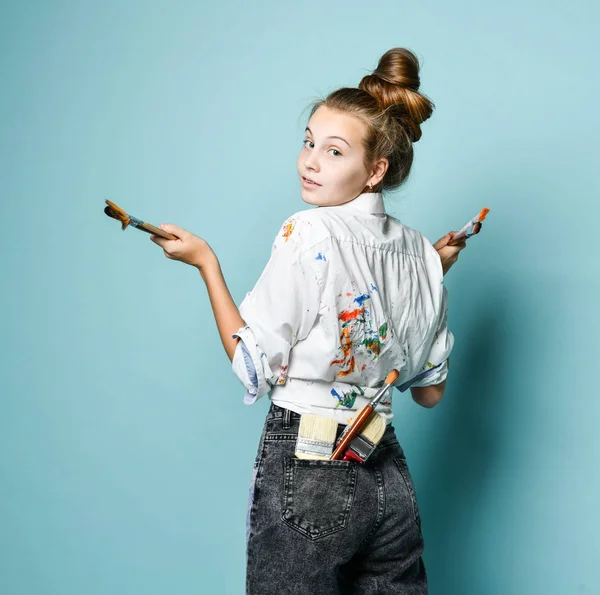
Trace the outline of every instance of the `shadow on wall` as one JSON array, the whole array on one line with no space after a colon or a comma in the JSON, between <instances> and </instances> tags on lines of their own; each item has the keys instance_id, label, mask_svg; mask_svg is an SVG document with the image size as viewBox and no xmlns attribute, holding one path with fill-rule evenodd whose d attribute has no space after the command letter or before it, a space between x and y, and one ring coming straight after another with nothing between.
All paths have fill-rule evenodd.
<instances>
[{"instance_id":1,"label":"shadow on wall","mask_svg":"<svg viewBox=\"0 0 600 595\"><path fill-rule=\"evenodd\" d=\"M482 510L486 509L485 495L488 481L503 450L504 431L503 424L507 423L509 403L505 391L510 390L506 374L512 333L508 323L511 306L506 303L505 287L496 279L493 287L479 287L477 296L470 294L471 304L482 304L481 309L469 317L468 329L461 333L463 345L460 356L451 361L451 373L457 380L456 387L448 397L443 415L438 417L428 433L429 451L419 463L419 485L424 487L418 495L422 511L425 546L424 559L432 592L447 595L480 595L489 591L490 584L476 584L484 573L471 571L473 562L469 560L473 551L472 545L482 528L477 526Z\"/></svg>"}]
</instances>

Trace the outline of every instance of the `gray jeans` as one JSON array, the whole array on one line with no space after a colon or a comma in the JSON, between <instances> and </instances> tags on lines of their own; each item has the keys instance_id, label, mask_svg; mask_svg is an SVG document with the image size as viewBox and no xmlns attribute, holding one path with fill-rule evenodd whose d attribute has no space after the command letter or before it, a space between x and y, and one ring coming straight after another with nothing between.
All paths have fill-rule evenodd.
<instances>
[{"instance_id":1,"label":"gray jeans","mask_svg":"<svg viewBox=\"0 0 600 595\"><path fill-rule=\"evenodd\" d=\"M248 511L246 595L396 595L422 595L427 593L427 577L421 556L424 546L415 492L403 451L397 440L393 426L389 424L379 445L365 464L349 461L308 460L295 458L294 453L300 415L270 403L254 466ZM338 436L344 426L338 425Z\"/></svg>"}]
</instances>

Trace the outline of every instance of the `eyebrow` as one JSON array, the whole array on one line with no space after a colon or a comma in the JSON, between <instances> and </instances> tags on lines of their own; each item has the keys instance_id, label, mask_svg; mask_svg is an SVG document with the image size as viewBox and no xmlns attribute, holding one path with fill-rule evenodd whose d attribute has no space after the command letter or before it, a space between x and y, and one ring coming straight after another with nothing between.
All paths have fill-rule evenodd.
<instances>
[{"instance_id":1,"label":"eyebrow","mask_svg":"<svg viewBox=\"0 0 600 595\"><path fill-rule=\"evenodd\" d=\"M350 142L349 144L344 138L337 136L330 136L326 138L334 139L338 139L343 141L344 142L351 148ZM311 136L313 134L309 127L306 127L305 131L306 131L310 132Z\"/></svg>"}]
</instances>

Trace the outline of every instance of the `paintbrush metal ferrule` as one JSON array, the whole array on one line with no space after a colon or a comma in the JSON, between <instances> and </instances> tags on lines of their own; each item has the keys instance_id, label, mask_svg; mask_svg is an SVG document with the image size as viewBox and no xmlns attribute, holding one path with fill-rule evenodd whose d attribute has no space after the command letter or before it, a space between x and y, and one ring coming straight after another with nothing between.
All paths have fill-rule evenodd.
<instances>
[{"instance_id":1,"label":"paintbrush metal ferrule","mask_svg":"<svg viewBox=\"0 0 600 595\"><path fill-rule=\"evenodd\" d=\"M383 397L391 385L391 383L387 383L389 384L384 384L377 392L369 404L373 407L374 407L379 404L380 401Z\"/></svg>"},{"instance_id":2,"label":"paintbrush metal ferrule","mask_svg":"<svg viewBox=\"0 0 600 595\"><path fill-rule=\"evenodd\" d=\"M130 224L137 228L138 227L142 227L144 223L145 222L141 220L128 214L128 216L130 220Z\"/></svg>"},{"instance_id":3,"label":"paintbrush metal ferrule","mask_svg":"<svg viewBox=\"0 0 600 595\"><path fill-rule=\"evenodd\" d=\"M373 408L378 404L387 391L399 377L399 370L393 369L386 377L384 385L378 390L373 398L369 404Z\"/></svg>"}]
</instances>

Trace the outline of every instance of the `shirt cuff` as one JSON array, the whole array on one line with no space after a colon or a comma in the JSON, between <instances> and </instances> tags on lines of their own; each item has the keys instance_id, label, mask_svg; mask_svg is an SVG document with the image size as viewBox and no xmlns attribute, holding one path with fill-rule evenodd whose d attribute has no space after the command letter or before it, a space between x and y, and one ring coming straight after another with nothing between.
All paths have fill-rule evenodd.
<instances>
[{"instance_id":1,"label":"shirt cuff","mask_svg":"<svg viewBox=\"0 0 600 595\"><path fill-rule=\"evenodd\" d=\"M437 372L438 369L442 364L434 367L430 369L420 373L416 376L409 380L399 385L393 385L401 392L406 391L410 386L419 381Z\"/></svg>"},{"instance_id":2,"label":"shirt cuff","mask_svg":"<svg viewBox=\"0 0 600 595\"><path fill-rule=\"evenodd\" d=\"M258 399L268 393L272 387L271 381L273 374L267 360L267 357L257 344L251 329L246 325L238 330L232 337L240 339L236 347L232 361L232 367L235 374L246 388L246 392L244 398L244 403L249 405L254 403Z\"/></svg>"},{"instance_id":3,"label":"shirt cuff","mask_svg":"<svg viewBox=\"0 0 600 595\"><path fill-rule=\"evenodd\" d=\"M417 387L423 387L435 385L441 383L447 378L448 372L448 358L440 364L418 375L415 382L411 385Z\"/></svg>"}]
</instances>

